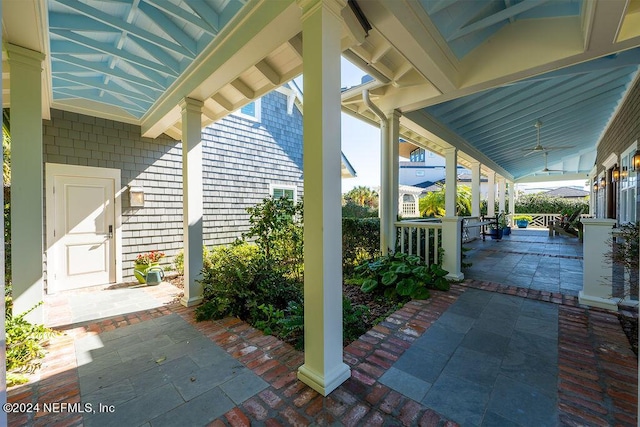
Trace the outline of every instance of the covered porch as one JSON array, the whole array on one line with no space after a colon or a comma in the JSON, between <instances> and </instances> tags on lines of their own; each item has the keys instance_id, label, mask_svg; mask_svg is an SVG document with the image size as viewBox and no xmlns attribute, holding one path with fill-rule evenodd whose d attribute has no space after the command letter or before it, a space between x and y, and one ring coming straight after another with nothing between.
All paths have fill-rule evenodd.
<instances>
[{"instance_id":1,"label":"covered porch","mask_svg":"<svg viewBox=\"0 0 640 427\"><path fill-rule=\"evenodd\" d=\"M626 1L501 5L497 9L471 11L459 22L447 22L448 7L464 7L465 2L432 2L428 8L416 2L313 0L266 2L217 2L181 1L180 6L151 0L92 4L63 0L3 1L3 55L5 88L2 106L11 108L14 149L13 286L16 312L23 312L45 296L45 282L55 281L57 276L44 274L59 259L50 256L58 240L53 229L45 227L42 151L42 119L48 119L51 108L139 126L142 137L153 139L165 134L183 143L182 173L186 288L181 304L189 308L203 299L197 279L202 267L202 157L200 129L300 74L304 70L305 113L304 121L305 263L305 363L296 369L301 382L292 387L291 395L304 390L303 396L327 395L338 388L374 386L357 359L351 365L342 350L340 186L340 111L344 111L381 126L381 250L394 251L398 198L398 141L401 137L446 155L448 184L455 183L457 163L468 165L477 183L482 172L496 185L503 208L508 182L548 177L550 168L562 170L565 177L591 177L597 141L635 77L640 63L638 9ZM446 216L442 221L443 264L454 280L464 279L460 265L461 218L455 216L456 185L447 185ZM341 91L339 63L342 54L374 79L352 90ZM554 142L537 139L532 125L541 118ZM121 230L115 222L113 248L121 247ZM117 206L126 189L116 187L113 202ZM523 156L523 150L553 153L546 155ZM348 414L365 413L355 401ZM42 321L44 313L35 311L32 319ZM478 197L472 214L479 215ZM553 296L540 292L541 300Z\"/></svg>"},{"instance_id":2,"label":"covered porch","mask_svg":"<svg viewBox=\"0 0 640 427\"><path fill-rule=\"evenodd\" d=\"M447 292L434 291L431 299L409 303L345 348L342 354L353 375L326 397L296 379L305 354L233 317L211 322L194 322L193 308L179 304L179 290L167 282L155 287L85 290L46 296L46 321L67 333L54 339L41 371L27 384L9 390L9 403L56 402L91 404L91 411L9 413L9 425L112 425L136 423L155 425L245 425L277 423L284 426L345 424L356 425L478 425L553 426L564 423L636 426L637 361L614 313L581 307L573 291L563 292L560 277L550 274L545 279L546 288L516 286L503 277L466 279ZM547 242L530 232L511 237L530 245L543 245L550 254L564 252L563 238ZM472 257L479 270L496 269L493 258ZM524 264L555 258L529 252L519 262ZM85 308L92 303L101 306L104 317L87 317ZM505 241L493 245L506 250L500 257L510 258L509 243ZM130 307L144 303L140 309L123 309L125 301Z\"/></svg>"}]
</instances>

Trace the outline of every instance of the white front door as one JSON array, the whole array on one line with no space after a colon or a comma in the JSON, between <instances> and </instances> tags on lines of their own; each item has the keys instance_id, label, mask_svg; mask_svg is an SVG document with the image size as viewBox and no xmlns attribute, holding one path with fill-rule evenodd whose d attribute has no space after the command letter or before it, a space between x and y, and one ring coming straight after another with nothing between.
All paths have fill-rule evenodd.
<instances>
[{"instance_id":1,"label":"white front door","mask_svg":"<svg viewBox=\"0 0 640 427\"><path fill-rule=\"evenodd\" d=\"M47 202L47 227L50 240L47 270L48 287L51 292L117 282L116 259L116 251L117 247L115 239L118 228L116 210L116 186L118 179L109 176L97 168L71 167L58 164L63 170L53 170L48 177L47 187L51 189ZM48 165L48 171L53 165Z\"/></svg>"}]
</instances>

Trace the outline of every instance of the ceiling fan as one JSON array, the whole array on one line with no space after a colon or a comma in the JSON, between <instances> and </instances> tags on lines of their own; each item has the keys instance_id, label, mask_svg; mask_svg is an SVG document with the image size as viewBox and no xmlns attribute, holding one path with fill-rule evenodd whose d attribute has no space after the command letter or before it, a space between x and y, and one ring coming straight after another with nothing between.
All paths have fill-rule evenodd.
<instances>
[{"instance_id":1,"label":"ceiling fan","mask_svg":"<svg viewBox=\"0 0 640 427\"><path fill-rule=\"evenodd\" d=\"M564 170L550 169L547 166L548 151L543 151L544 159L544 169L543 169L539 172L559 172L563 173L565 172Z\"/></svg>"},{"instance_id":2,"label":"ceiling fan","mask_svg":"<svg viewBox=\"0 0 640 427\"><path fill-rule=\"evenodd\" d=\"M563 146L547 147L543 147L540 142L540 129L543 123L538 119L535 124L537 137L537 142L536 147L522 150L528 152L523 156L525 157L535 153L542 152L546 153L551 150L556 150L572 148L575 146Z\"/></svg>"}]
</instances>

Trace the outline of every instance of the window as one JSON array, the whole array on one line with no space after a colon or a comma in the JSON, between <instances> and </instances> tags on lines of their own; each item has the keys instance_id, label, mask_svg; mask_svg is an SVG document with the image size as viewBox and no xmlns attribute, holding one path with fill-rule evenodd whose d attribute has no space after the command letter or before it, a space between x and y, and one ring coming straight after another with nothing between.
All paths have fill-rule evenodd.
<instances>
[{"instance_id":1,"label":"window","mask_svg":"<svg viewBox=\"0 0 640 427\"><path fill-rule=\"evenodd\" d=\"M410 162L424 162L425 160L425 150L421 148L418 148L411 151L410 156Z\"/></svg>"},{"instance_id":2,"label":"window","mask_svg":"<svg viewBox=\"0 0 640 427\"><path fill-rule=\"evenodd\" d=\"M257 121L261 121L261 99L258 99L249 103L242 107L233 114L250 120Z\"/></svg>"},{"instance_id":3,"label":"window","mask_svg":"<svg viewBox=\"0 0 640 427\"><path fill-rule=\"evenodd\" d=\"M602 182L607 180L604 179L605 173L600 173L597 178L598 186L596 206L596 218L606 218L606 208L605 201L606 189L603 187ZM606 188L606 181L605 186Z\"/></svg>"},{"instance_id":4,"label":"window","mask_svg":"<svg viewBox=\"0 0 640 427\"><path fill-rule=\"evenodd\" d=\"M274 199L278 199L284 197L295 202L297 198L297 190L295 186L288 185L284 185L270 184L270 194Z\"/></svg>"},{"instance_id":5,"label":"window","mask_svg":"<svg viewBox=\"0 0 640 427\"><path fill-rule=\"evenodd\" d=\"M620 176L620 206L619 219L621 224L625 223L634 222L637 220L636 204L637 184L637 178L638 172L632 170L632 158L635 152L636 152L637 142L632 145L621 155Z\"/></svg>"}]
</instances>

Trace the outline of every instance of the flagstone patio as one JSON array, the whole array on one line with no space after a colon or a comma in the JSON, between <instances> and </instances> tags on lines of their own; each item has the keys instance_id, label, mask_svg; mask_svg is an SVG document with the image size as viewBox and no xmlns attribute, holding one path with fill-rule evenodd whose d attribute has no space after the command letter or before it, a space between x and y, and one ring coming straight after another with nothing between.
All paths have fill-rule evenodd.
<instances>
[{"instance_id":1,"label":"flagstone patio","mask_svg":"<svg viewBox=\"0 0 640 427\"><path fill-rule=\"evenodd\" d=\"M194 322L193 309L175 303L179 290L168 283L136 289L87 290L47 297L48 321L66 334L53 340L40 372L28 384L9 389L9 402L84 404L63 410L9 415L10 425L143 425L152 426L175 425L427 425L539 426L546 425L637 425L637 361L614 313L578 306L575 294L560 287L550 273L548 280L562 292L552 292L533 285L522 287L469 278L446 292L434 292L431 300L410 302L344 349L344 360L352 369L352 377L325 398L295 378L297 369L303 362L303 354L273 337L265 335L235 317L211 322ZM86 321L86 310L73 309L95 299L103 301L99 313L137 304L133 300L143 300L150 307ZM546 257L530 246L519 262L531 263L526 256L533 256L540 263ZM489 242L489 251L515 251L507 242ZM478 248L473 268L487 261ZM91 411L80 412L89 403Z\"/></svg>"}]
</instances>

